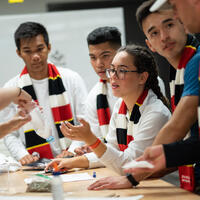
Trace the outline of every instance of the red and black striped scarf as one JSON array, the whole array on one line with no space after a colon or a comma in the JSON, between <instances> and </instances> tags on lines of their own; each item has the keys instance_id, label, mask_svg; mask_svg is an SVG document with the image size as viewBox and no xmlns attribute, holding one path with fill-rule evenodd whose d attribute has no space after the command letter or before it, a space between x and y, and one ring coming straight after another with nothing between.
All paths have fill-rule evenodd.
<instances>
[{"instance_id":1,"label":"red and black striped scarf","mask_svg":"<svg viewBox=\"0 0 200 200\"><path fill-rule=\"evenodd\" d=\"M62 121L68 121L73 124L73 118L70 103L60 75L56 67L52 64L48 64L48 68L49 98L50 105L54 120L55 125L58 133L60 146L63 150L67 148L65 140L65 138L61 132L59 127ZM29 122L23 127L25 136L26 148L31 155L33 152L37 152L40 154L40 158L53 158L53 154L49 143L44 139L38 135L37 135L31 122ZM38 104L38 102L36 94L33 87L31 79L27 70L27 69L26 65L20 75L20 79L18 83L18 85L31 95L34 101Z\"/></svg>"},{"instance_id":2,"label":"red and black striped scarf","mask_svg":"<svg viewBox=\"0 0 200 200\"><path fill-rule=\"evenodd\" d=\"M106 142L106 140L105 139L108 132L108 130L110 119L110 111L107 98L107 92L106 81L100 79L98 90L99 88L99 91L97 97L97 112L99 124L101 131L102 135L103 133L104 142Z\"/></svg>"},{"instance_id":3,"label":"red and black striped scarf","mask_svg":"<svg viewBox=\"0 0 200 200\"><path fill-rule=\"evenodd\" d=\"M131 113L130 120L127 121L126 117L127 111L127 107L124 101L123 100L120 106L117 118L116 127L117 125L116 131L118 144L120 151L124 151L128 146L129 143L133 140L134 140L133 135L133 125L138 123L141 116L139 108L143 103L148 94L148 90L144 90L136 102Z\"/></svg>"},{"instance_id":4,"label":"red and black striped scarf","mask_svg":"<svg viewBox=\"0 0 200 200\"><path fill-rule=\"evenodd\" d=\"M184 74L187 64L194 55L199 45L199 43L195 37L191 35L188 35L187 41L178 66L177 70L171 67L170 72L170 85L171 99L172 111L174 111L181 97L183 91L184 85ZM195 190L194 189L194 172L193 165L186 165L188 166L183 166L179 167L179 172L180 184L181 188L191 191Z\"/></svg>"}]
</instances>

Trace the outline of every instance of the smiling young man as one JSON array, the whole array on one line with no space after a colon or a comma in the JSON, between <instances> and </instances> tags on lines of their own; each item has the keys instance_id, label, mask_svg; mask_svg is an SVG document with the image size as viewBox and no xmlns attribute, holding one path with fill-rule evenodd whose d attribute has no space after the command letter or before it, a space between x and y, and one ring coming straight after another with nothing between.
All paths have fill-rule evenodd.
<instances>
[{"instance_id":1,"label":"smiling young man","mask_svg":"<svg viewBox=\"0 0 200 200\"><path fill-rule=\"evenodd\" d=\"M171 100L173 112L172 118L169 121L161 130L155 140L153 144L164 144L176 141L184 138L189 130L190 130L192 137L198 137L197 109L198 103L199 84L198 81L198 73L200 57L200 53L199 42L191 35L186 35L182 22L175 16L172 9L168 9L152 12L148 11L154 2L153 0L145 3L139 7L136 15L139 23L146 37L146 43L151 50L158 53L162 56L166 58L176 71L171 71L174 77L170 77ZM192 190L183 177L185 176L189 177L185 172L185 170L193 171L190 169L179 168L180 175L181 187ZM198 165L195 166L195 180L197 186L200 177ZM191 171L190 177L194 176Z\"/></svg>"},{"instance_id":2,"label":"smiling young man","mask_svg":"<svg viewBox=\"0 0 200 200\"><path fill-rule=\"evenodd\" d=\"M68 121L77 124L77 116L83 115L84 111L84 104L82 99L86 98L87 92L83 80L77 73L70 70L69 69L59 68L47 61L51 46L49 42L48 34L44 26L38 23L32 22L25 22L18 27L15 33L15 41L17 48L17 55L24 61L25 65L21 73L6 83L4 87L12 87L17 86L22 88L32 96L32 97L43 109L44 114L51 128L54 140L49 143L44 139L37 135L34 126L31 122L18 131L15 131L5 137L4 142L12 156L21 162L22 165L28 164L35 161L34 151L38 153L40 158L52 158L56 156L62 157L69 154L66 149L68 146L67 142L60 131L59 127L62 121ZM16 112L16 106L11 104L8 108L5 109L1 117L8 118Z\"/></svg>"},{"instance_id":3,"label":"smiling young man","mask_svg":"<svg viewBox=\"0 0 200 200\"><path fill-rule=\"evenodd\" d=\"M154 169L130 169L126 171L128 172L138 173L143 172L154 172L166 168L183 165L184 164L192 164L200 160L199 154L198 154L200 147L200 139L191 137L183 141L180 141L168 144L160 145L153 146L146 149L145 153L141 156L139 160L147 160L155 165ZM199 19L200 15L200 0L168 0L170 1L164 0L158 0L151 6L150 11L154 12L159 10L163 10L167 8L172 8L177 16L183 23L185 27L189 32L194 33L198 33L200 30L200 23ZM195 192L199 194L199 185L197 182L196 184ZM196 134L198 135L198 130ZM198 66L198 59L197 64ZM196 180L197 181L197 177Z\"/></svg>"},{"instance_id":4,"label":"smiling young man","mask_svg":"<svg viewBox=\"0 0 200 200\"><path fill-rule=\"evenodd\" d=\"M162 10L168 8L173 8L174 12L183 23L187 30L191 33L199 33L200 31L200 1L198 0L159 0L154 3L155 4L151 7L150 11L154 12L158 10Z\"/></svg>"}]
</instances>

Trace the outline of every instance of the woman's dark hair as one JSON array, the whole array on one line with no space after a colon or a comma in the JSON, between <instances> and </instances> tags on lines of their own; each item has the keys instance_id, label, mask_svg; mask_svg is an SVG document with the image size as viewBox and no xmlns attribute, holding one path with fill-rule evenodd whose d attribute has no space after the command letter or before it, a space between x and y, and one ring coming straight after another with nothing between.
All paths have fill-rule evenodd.
<instances>
[{"instance_id":1,"label":"woman's dark hair","mask_svg":"<svg viewBox=\"0 0 200 200\"><path fill-rule=\"evenodd\" d=\"M142 46L136 45L126 45L128 46L124 46L119 49L118 52L124 51L126 52L133 57L133 63L136 68L137 68L138 72L139 73L148 72L149 75L147 80L145 84L145 89L152 89L153 91L162 102L170 109L169 102L164 96L162 93L158 84L158 72L156 63L152 54L147 48Z\"/></svg>"}]
</instances>

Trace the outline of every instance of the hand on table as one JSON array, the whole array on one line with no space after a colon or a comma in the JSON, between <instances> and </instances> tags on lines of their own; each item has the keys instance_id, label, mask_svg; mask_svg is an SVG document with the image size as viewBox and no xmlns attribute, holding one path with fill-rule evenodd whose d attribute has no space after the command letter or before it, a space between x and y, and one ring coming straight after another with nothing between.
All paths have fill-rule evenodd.
<instances>
[{"instance_id":1,"label":"hand on table","mask_svg":"<svg viewBox=\"0 0 200 200\"><path fill-rule=\"evenodd\" d=\"M77 156L80 156L86 153L88 153L92 152L91 148L87 145L82 145L84 146L78 147L73 151L75 152Z\"/></svg>"},{"instance_id":2,"label":"hand on table","mask_svg":"<svg viewBox=\"0 0 200 200\"><path fill-rule=\"evenodd\" d=\"M45 171L47 171L53 169L55 165L56 162L57 165L57 170L60 170L64 168L66 169L70 169L72 168L70 164L71 163L71 159L69 158L55 158L57 159L53 159L50 163L48 163L45 169Z\"/></svg>"},{"instance_id":3,"label":"hand on table","mask_svg":"<svg viewBox=\"0 0 200 200\"><path fill-rule=\"evenodd\" d=\"M36 161L40 159L39 158L38 156L34 156L29 154L25 156L19 160L22 165L26 165Z\"/></svg>"},{"instance_id":4,"label":"hand on table","mask_svg":"<svg viewBox=\"0 0 200 200\"><path fill-rule=\"evenodd\" d=\"M149 162L154 165L154 168L135 168L125 169L124 172L129 173L133 173L134 176L140 174L144 173L148 173L153 174L151 173L157 172L161 170L166 168L166 161L164 152L163 147L163 145L155 145L157 146L153 146L146 148L146 149L143 154L143 155L136 159L136 161L140 161L144 160Z\"/></svg>"},{"instance_id":5,"label":"hand on table","mask_svg":"<svg viewBox=\"0 0 200 200\"><path fill-rule=\"evenodd\" d=\"M114 176L112 177L108 177L102 178L97 181L89 186L88 189L89 190L95 190L112 189L119 189L128 188L132 188L132 184L130 183L126 177L127 176Z\"/></svg>"},{"instance_id":6,"label":"hand on table","mask_svg":"<svg viewBox=\"0 0 200 200\"><path fill-rule=\"evenodd\" d=\"M73 158L74 154L66 150L63 150L60 154L55 157L58 158L63 158L68 156L72 156Z\"/></svg>"}]
</instances>

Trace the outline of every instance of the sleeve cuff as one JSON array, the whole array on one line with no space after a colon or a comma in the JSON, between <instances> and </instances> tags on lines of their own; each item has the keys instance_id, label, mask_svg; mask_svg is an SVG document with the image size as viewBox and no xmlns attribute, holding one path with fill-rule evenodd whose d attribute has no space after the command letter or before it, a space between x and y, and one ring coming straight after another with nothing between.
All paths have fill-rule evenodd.
<instances>
[{"instance_id":1,"label":"sleeve cuff","mask_svg":"<svg viewBox=\"0 0 200 200\"><path fill-rule=\"evenodd\" d=\"M104 167L104 166L100 161L96 155L96 154L92 152L90 153L84 154L84 156L88 159L89 163L89 168L91 168Z\"/></svg>"}]
</instances>

